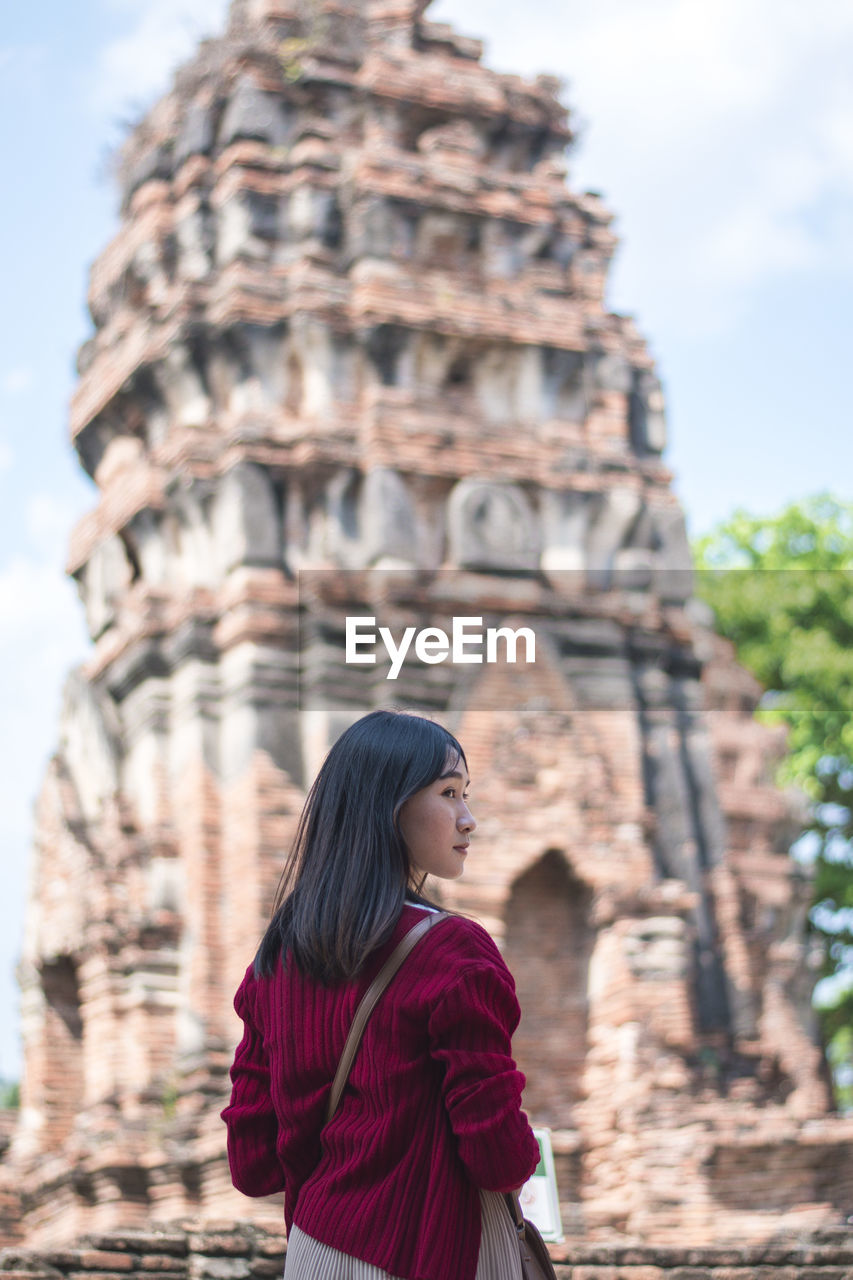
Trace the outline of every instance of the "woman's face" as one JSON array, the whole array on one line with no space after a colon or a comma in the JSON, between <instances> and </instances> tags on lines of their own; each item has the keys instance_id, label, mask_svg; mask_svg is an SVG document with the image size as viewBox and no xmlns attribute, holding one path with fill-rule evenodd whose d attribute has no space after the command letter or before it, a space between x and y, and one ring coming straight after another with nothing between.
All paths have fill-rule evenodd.
<instances>
[{"instance_id":1,"label":"woman's face","mask_svg":"<svg viewBox=\"0 0 853 1280\"><path fill-rule=\"evenodd\" d=\"M467 790L470 783L464 761L458 759L448 763L446 772L409 798L399 810L399 829L408 851L412 878L417 881L427 874L446 879L457 879L462 873L470 836L477 825L467 805Z\"/></svg>"}]
</instances>

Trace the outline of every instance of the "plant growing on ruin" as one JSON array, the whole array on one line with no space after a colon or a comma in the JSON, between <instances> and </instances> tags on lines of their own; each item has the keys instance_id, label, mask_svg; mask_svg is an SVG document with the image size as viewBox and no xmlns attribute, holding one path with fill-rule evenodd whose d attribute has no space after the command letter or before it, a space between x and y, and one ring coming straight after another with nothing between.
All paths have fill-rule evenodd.
<instances>
[{"instance_id":1,"label":"plant growing on ruin","mask_svg":"<svg viewBox=\"0 0 853 1280\"><path fill-rule=\"evenodd\" d=\"M0 1083L0 1110L17 1110L20 1105L20 1087L17 1081L2 1080Z\"/></svg>"}]
</instances>

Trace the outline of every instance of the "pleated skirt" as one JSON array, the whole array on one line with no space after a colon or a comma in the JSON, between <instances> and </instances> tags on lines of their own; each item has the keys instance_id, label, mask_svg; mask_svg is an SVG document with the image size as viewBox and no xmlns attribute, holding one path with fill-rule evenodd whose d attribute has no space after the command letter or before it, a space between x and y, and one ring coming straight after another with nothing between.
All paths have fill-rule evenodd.
<instances>
[{"instance_id":1,"label":"pleated skirt","mask_svg":"<svg viewBox=\"0 0 853 1280\"><path fill-rule=\"evenodd\" d=\"M288 1240L284 1280L400 1280L377 1267L352 1257L317 1241L294 1226ZM481 1191L481 1241L476 1280L522 1280L519 1250L515 1227L503 1196L493 1192Z\"/></svg>"}]
</instances>

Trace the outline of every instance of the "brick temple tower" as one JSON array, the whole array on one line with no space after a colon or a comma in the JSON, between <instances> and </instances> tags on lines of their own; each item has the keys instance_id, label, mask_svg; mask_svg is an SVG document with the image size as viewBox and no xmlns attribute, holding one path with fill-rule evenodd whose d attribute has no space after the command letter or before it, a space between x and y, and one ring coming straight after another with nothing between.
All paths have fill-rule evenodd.
<instances>
[{"instance_id":1,"label":"brick temple tower","mask_svg":"<svg viewBox=\"0 0 853 1280\"><path fill-rule=\"evenodd\" d=\"M632 320L606 312L603 294L614 238L600 198L570 190L561 159L572 135L552 78L527 82L483 67L480 44L424 17L425 0L234 0L226 35L205 44L124 147L121 229L91 270L92 339L82 348L70 423L80 461L99 486L99 503L73 533L70 557L93 639L89 661L68 680L57 749L39 803L21 980L25 1067L21 1119L1 1169L8 1230L36 1243L191 1214L280 1222L278 1203L249 1204L229 1188L219 1115L236 1028L231 995L255 946L308 779L333 736L357 713L390 699L437 713L463 737L477 784L478 849L447 903L477 914L498 938L516 975L524 1014L517 1042L532 1118L553 1128L566 1232L665 1240L757 1239L834 1222L853 1204L851 1124L832 1116L809 1011L810 972L804 934L807 891L785 851L795 827L791 802L770 783L782 742L750 719L759 693L691 604L689 549L666 467L661 384ZM382 665L345 672L337 661L346 615L382 609L398 621L464 614L537 631L536 661L510 668L406 665L391 693Z\"/></svg>"}]
</instances>

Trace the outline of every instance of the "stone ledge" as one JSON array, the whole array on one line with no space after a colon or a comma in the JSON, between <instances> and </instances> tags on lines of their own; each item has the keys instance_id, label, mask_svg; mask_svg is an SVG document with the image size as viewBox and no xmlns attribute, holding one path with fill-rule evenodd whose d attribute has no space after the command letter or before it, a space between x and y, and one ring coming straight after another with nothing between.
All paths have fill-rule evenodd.
<instances>
[{"instance_id":1,"label":"stone ledge","mask_svg":"<svg viewBox=\"0 0 853 1280\"><path fill-rule=\"evenodd\" d=\"M87 1236L72 1246L34 1251L18 1247L0 1251L0 1280L203 1280L267 1280L282 1273L286 1246L283 1235L251 1224L202 1224L190 1222L148 1232L131 1231ZM736 1246L728 1244L702 1247L571 1243L552 1247L558 1280L853 1280L853 1229L834 1232L831 1239L776 1241L760 1245Z\"/></svg>"}]
</instances>

